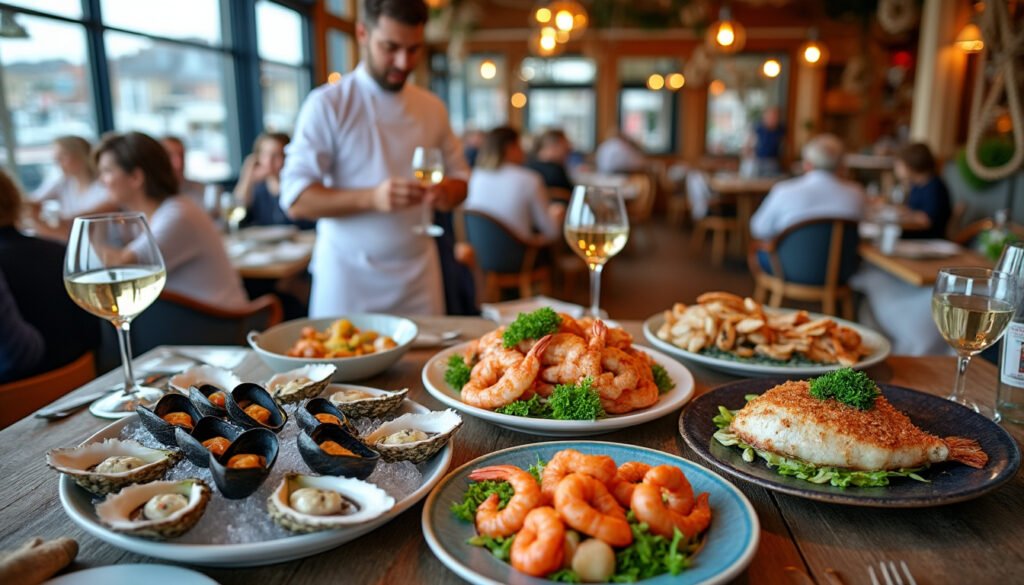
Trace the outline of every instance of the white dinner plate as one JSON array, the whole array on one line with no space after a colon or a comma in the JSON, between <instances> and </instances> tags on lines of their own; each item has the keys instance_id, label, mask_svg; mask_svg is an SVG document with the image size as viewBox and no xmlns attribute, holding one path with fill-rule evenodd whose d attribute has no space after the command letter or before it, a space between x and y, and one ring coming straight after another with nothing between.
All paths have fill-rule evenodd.
<instances>
[{"instance_id":1,"label":"white dinner plate","mask_svg":"<svg viewBox=\"0 0 1024 585\"><path fill-rule=\"evenodd\" d=\"M671 390L659 396L658 402L650 407L621 415L611 415L595 421L567 421L507 415L469 405L462 401L458 393L444 381L444 374L449 356L464 353L468 343L463 343L441 351L428 361L422 372L422 380L428 392L441 402L457 410L508 429L542 436L575 437L605 433L653 420L677 410L691 398L694 390L694 378L686 367L661 352L645 347L635 346L651 355L655 362L663 366L675 384Z\"/></svg>"},{"instance_id":2,"label":"white dinner plate","mask_svg":"<svg viewBox=\"0 0 1024 585\"><path fill-rule=\"evenodd\" d=\"M817 376L841 368L840 364L816 365L804 364L784 365L758 363L748 358L722 358L688 351L657 337L657 332L664 322L664 312L652 316L645 321L643 327L645 338L657 348L679 358L692 361L720 371L745 377L754 376ZM871 329L849 321L816 313L808 313L811 320L828 317L839 324L856 330L865 345L871 349L870 353L852 366L855 370L865 369L884 360L891 353L891 344L885 336ZM793 311L788 310L766 309L769 313L785 314Z\"/></svg>"},{"instance_id":3,"label":"white dinner plate","mask_svg":"<svg viewBox=\"0 0 1024 585\"><path fill-rule=\"evenodd\" d=\"M299 231L296 225L269 225L267 226L255 226L244 228L240 230L238 236L240 240L246 241L268 243L284 240L292 237Z\"/></svg>"},{"instance_id":4,"label":"white dinner plate","mask_svg":"<svg viewBox=\"0 0 1024 585\"><path fill-rule=\"evenodd\" d=\"M898 241L895 243L892 255L910 259L938 259L951 257L961 252L962 248L957 244L948 240L938 239L908 239Z\"/></svg>"},{"instance_id":5,"label":"white dinner plate","mask_svg":"<svg viewBox=\"0 0 1024 585\"><path fill-rule=\"evenodd\" d=\"M64 510L73 521L94 536L112 545L137 554L178 562L205 566L228 567L260 566L308 557L337 547L362 535L388 522L422 499L447 471L452 458L452 447L450 443L432 458L418 466L422 476L422 484L403 498L396 498L395 506L388 512L362 525L308 534L297 534L271 540L241 544L186 544L169 541L156 541L114 532L102 525L97 519L91 495L66 476L61 476L59 482L59 497ZM122 428L138 417L134 416L115 422L88 438L85 444L119 436ZM430 412L427 408L407 398L396 414ZM222 498L221 494L214 489L213 498Z\"/></svg>"},{"instance_id":6,"label":"white dinner plate","mask_svg":"<svg viewBox=\"0 0 1024 585\"><path fill-rule=\"evenodd\" d=\"M180 567L154 564L125 564L99 567L72 572L46 581L41 585L95 585L101 583L105 585L137 585L141 583L148 585L217 585L216 581L198 572Z\"/></svg>"}]
</instances>

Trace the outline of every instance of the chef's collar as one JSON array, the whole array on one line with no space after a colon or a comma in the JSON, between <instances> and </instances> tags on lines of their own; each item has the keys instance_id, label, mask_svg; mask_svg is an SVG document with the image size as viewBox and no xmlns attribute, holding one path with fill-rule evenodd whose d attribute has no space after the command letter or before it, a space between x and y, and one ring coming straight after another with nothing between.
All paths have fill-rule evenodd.
<instances>
[{"instance_id":1,"label":"chef's collar","mask_svg":"<svg viewBox=\"0 0 1024 585\"><path fill-rule=\"evenodd\" d=\"M365 61L360 61L354 71L355 79L363 88L376 94L383 96L398 97L402 95L409 82L408 79L405 84L399 91L389 91L384 89L372 76L369 71Z\"/></svg>"}]
</instances>

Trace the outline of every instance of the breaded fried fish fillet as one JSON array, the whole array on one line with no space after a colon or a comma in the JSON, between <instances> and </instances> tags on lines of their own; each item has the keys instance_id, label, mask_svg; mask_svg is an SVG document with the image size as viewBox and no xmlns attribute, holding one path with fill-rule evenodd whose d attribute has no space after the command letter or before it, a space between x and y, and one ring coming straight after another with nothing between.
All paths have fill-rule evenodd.
<instances>
[{"instance_id":1,"label":"breaded fried fish fillet","mask_svg":"<svg viewBox=\"0 0 1024 585\"><path fill-rule=\"evenodd\" d=\"M773 388L748 403L736 415L729 428L743 441L752 447L820 466L829 466L868 471L894 470L947 461L957 461L976 468L983 468L989 458L975 441L959 437L938 438L914 426L906 415L898 411L882 396L877 397L873 407L867 410L860 410L832 399L822 400L810 395L808 381L789 381Z\"/></svg>"}]
</instances>

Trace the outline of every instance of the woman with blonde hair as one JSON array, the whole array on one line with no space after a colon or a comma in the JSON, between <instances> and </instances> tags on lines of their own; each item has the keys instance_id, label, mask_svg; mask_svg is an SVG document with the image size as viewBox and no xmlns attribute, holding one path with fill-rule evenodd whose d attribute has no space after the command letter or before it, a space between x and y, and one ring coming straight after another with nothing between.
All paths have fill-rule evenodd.
<instances>
[{"instance_id":1,"label":"woman with blonde hair","mask_svg":"<svg viewBox=\"0 0 1024 585\"><path fill-rule=\"evenodd\" d=\"M33 211L38 213L44 201L53 200L59 202L59 225L54 226L50 217L44 218L49 220L49 227L54 228L57 233L66 233L72 219L81 215L113 211L117 209L116 203L112 201L107 191L97 179L97 173L91 157L91 146L87 140L78 136L69 135L56 138L54 142L54 158L60 170L60 176L44 184L31 196Z\"/></svg>"}]
</instances>

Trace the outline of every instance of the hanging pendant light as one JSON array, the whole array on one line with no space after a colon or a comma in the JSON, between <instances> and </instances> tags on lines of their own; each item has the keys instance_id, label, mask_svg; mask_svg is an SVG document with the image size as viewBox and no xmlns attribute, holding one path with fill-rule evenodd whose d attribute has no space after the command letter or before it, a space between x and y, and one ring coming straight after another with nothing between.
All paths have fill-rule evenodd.
<instances>
[{"instance_id":1,"label":"hanging pendant light","mask_svg":"<svg viewBox=\"0 0 1024 585\"><path fill-rule=\"evenodd\" d=\"M960 32L955 40L955 44L966 53L977 53L984 49L984 41L979 27L974 22L968 22Z\"/></svg>"},{"instance_id":2,"label":"hanging pendant light","mask_svg":"<svg viewBox=\"0 0 1024 585\"><path fill-rule=\"evenodd\" d=\"M569 38L576 39L584 33L589 23L589 16L583 5L575 0L557 0L544 5L540 6L532 12L532 25L543 27L553 27L558 33L560 42L566 42Z\"/></svg>"},{"instance_id":3,"label":"hanging pendant light","mask_svg":"<svg viewBox=\"0 0 1024 585\"><path fill-rule=\"evenodd\" d=\"M553 27L549 26L547 27L542 27L532 34L529 40L529 47L532 53L542 57L548 57L556 55L560 53L564 50L564 44L558 42L558 31Z\"/></svg>"},{"instance_id":4,"label":"hanging pendant light","mask_svg":"<svg viewBox=\"0 0 1024 585\"><path fill-rule=\"evenodd\" d=\"M805 65L814 68L823 67L828 63L829 57L829 53L827 47L817 39L819 35L817 28L812 28L809 32L807 41L800 46L798 50L798 55Z\"/></svg>"},{"instance_id":5,"label":"hanging pendant light","mask_svg":"<svg viewBox=\"0 0 1024 585\"><path fill-rule=\"evenodd\" d=\"M706 39L707 46L714 52L729 54L740 51L745 44L745 29L739 22L732 19L730 9L724 5L719 12L719 20L713 23L708 29Z\"/></svg>"}]
</instances>

